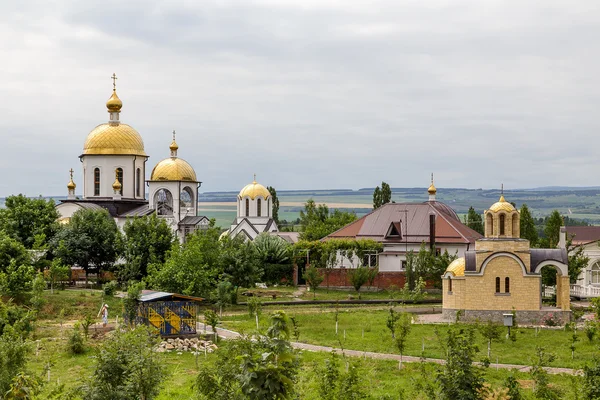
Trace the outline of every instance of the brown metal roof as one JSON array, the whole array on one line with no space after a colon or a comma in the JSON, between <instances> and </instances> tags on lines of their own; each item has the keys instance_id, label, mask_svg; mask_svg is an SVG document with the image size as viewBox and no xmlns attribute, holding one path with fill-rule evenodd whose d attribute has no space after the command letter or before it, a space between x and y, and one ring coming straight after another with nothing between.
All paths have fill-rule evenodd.
<instances>
[{"instance_id":1,"label":"brown metal roof","mask_svg":"<svg viewBox=\"0 0 600 400\"><path fill-rule=\"evenodd\" d=\"M600 240L600 226L566 226L567 237L572 237L572 241L574 245L579 245L594 242Z\"/></svg>"},{"instance_id":2,"label":"brown metal roof","mask_svg":"<svg viewBox=\"0 0 600 400\"><path fill-rule=\"evenodd\" d=\"M448 206L439 202L425 202L423 203L388 203L326 237L325 239L344 238L370 239L388 243L414 243L429 242L429 214L436 214L436 243L472 243L483 236L460 222L453 210ZM391 223L400 223L402 238L385 238Z\"/></svg>"}]
</instances>

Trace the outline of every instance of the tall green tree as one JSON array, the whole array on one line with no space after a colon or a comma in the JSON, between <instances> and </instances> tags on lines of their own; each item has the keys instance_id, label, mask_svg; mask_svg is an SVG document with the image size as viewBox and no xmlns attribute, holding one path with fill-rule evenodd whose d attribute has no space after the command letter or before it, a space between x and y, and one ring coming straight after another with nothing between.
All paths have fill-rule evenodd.
<instances>
[{"instance_id":1,"label":"tall green tree","mask_svg":"<svg viewBox=\"0 0 600 400\"><path fill-rule=\"evenodd\" d=\"M22 243L6 234L4 231L0 230L0 294L16 297L20 297L24 293L31 290L32 281L35 275L34 269L31 265L31 260L28 251Z\"/></svg>"},{"instance_id":2,"label":"tall green tree","mask_svg":"<svg viewBox=\"0 0 600 400\"><path fill-rule=\"evenodd\" d=\"M360 266L360 267L348 270L349 281L356 291L359 299L361 299L361 295L360 291L361 287L367 283L370 277L370 271L368 267Z\"/></svg>"},{"instance_id":3,"label":"tall green tree","mask_svg":"<svg viewBox=\"0 0 600 400\"><path fill-rule=\"evenodd\" d=\"M278 213L280 204L278 199L276 190L274 187L268 186L267 189L270 193L272 198L272 217L278 226L279 224L279 220Z\"/></svg>"},{"instance_id":4,"label":"tall green tree","mask_svg":"<svg viewBox=\"0 0 600 400\"><path fill-rule=\"evenodd\" d=\"M181 247L175 246L168 256L164 264L150 264L148 268L149 274L146 279L150 287L172 292L181 293L187 295L209 298L212 291L216 285L219 277L223 272L221 258L221 245L219 241L220 232L219 228L211 227L204 230L199 230L188 236L186 241Z\"/></svg>"},{"instance_id":5,"label":"tall green tree","mask_svg":"<svg viewBox=\"0 0 600 400\"><path fill-rule=\"evenodd\" d=\"M302 230L300 234L301 239L310 241L319 240L333 232L356 220L356 213L343 212L336 208L332 213L324 203L317 206L313 199L309 199L305 204L305 209L300 211L300 223Z\"/></svg>"},{"instance_id":6,"label":"tall green tree","mask_svg":"<svg viewBox=\"0 0 600 400\"><path fill-rule=\"evenodd\" d=\"M472 206L469 209L466 217L467 221L467 226L470 228L483 235L484 233L484 229L482 217L479 213L478 214Z\"/></svg>"},{"instance_id":7,"label":"tall green tree","mask_svg":"<svg viewBox=\"0 0 600 400\"><path fill-rule=\"evenodd\" d=\"M373 196L373 209L377 209L377 208L381 207L382 203L382 195L381 190L379 186L378 186L374 189Z\"/></svg>"},{"instance_id":8,"label":"tall green tree","mask_svg":"<svg viewBox=\"0 0 600 400\"><path fill-rule=\"evenodd\" d=\"M172 230L163 218L157 217L155 213L150 216L140 217L128 219L123 228L124 233L123 240L123 253L126 263L118 272L118 276L121 281L126 282L133 280L142 280L147 274L147 268L150 263L164 263L167 254L173 245L175 238Z\"/></svg>"},{"instance_id":9,"label":"tall green tree","mask_svg":"<svg viewBox=\"0 0 600 400\"><path fill-rule=\"evenodd\" d=\"M84 269L87 275L91 272L99 273L103 271L111 269L119 254L120 234L114 220L106 210L97 210L83 209L75 212L70 221L53 239L50 244L53 254L60 258L64 264L76 265Z\"/></svg>"},{"instance_id":10,"label":"tall green tree","mask_svg":"<svg viewBox=\"0 0 600 400\"><path fill-rule=\"evenodd\" d=\"M241 235L234 238L226 237L222 238L219 243L220 247L220 268L234 287L236 294L239 287L253 287L255 283L259 281L263 275L263 270L260 264L260 258L254 243L249 241L245 241Z\"/></svg>"},{"instance_id":11,"label":"tall green tree","mask_svg":"<svg viewBox=\"0 0 600 400\"><path fill-rule=\"evenodd\" d=\"M521 238L529 240L531 247L536 247L538 243L538 234L537 230L535 226L535 222L529 210L528 206L524 203L521 207L520 212L520 236Z\"/></svg>"},{"instance_id":12,"label":"tall green tree","mask_svg":"<svg viewBox=\"0 0 600 400\"><path fill-rule=\"evenodd\" d=\"M7 234L20 242L28 249L37 249L44 248L60 228L57 222L59 216L53 200L47 200L41 197L37 198L28 198L20 193L19 195L7 197L5 201L5 208L0 210L0 227L5 230Z\"/></svg>"},{"instance_id":13,"label":"tall green tree","mask_svg":"<svg viewBox=\"0 0 600 400\"><path fill-rule=\"evenodd\" d=\"M392 193L390 186L386 182L382 182L381 187L381 195L382 205L384 204L391 203Z\"/></svg>"},{"instance_id":14,"label":"tall green tree","mask_svg":"<svg viewBox=\"0 0 600 400\"><path fill-rule=\"evenodd\" d=\"M540 243L544 245L542 247L552 248L556 248L559 242L560 232L560 227L564 224L560 213L555 209L549 216L546 221L544 228L544 237Z\"/></svg>"},{"instance_id":15,"label":"tall green tree","mask_svg":"<svg viewBox=\"0 0 600 400\"><path fill-rule=\"evenodd\" d=\"M283 280L291 281L293 273L292 252L292 247L288 242L277 236L266 233L262 233L254 240L253 244L256 250L263 273L262 278L264 282L275 284L279 283Z\"/></svg>"}]
</instances>

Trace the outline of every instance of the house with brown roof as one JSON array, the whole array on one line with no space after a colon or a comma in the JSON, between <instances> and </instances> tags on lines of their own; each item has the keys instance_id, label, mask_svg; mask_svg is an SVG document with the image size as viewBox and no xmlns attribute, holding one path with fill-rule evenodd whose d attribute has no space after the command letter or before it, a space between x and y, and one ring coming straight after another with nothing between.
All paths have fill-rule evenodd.
<instances>
[{"instance_id":1,"label":"house with brown roof","mask_svg":"<svg viewBox=\"0 0 600 400\"><path fill-rule=\"evenodd\" d=\"M465 252L473 249L474 244L482 235L463 224L453 209L442 202L436 200L436 189L432 182L428 190L430 200L419 203L387 203L356 221L327 236L324 240L341 239L370 239L383 244L383 251L373 257L366 259L365 263L372 265L377 262L381 273L403 273L407 253L411 251L418 252L423 242L438 254L447 251L450 255L464 256ZM353 267L351 261L338 256L337 268Z\"/></svg>"},{"instance_id":2,"label":"house with brown roof","mask_svg":"<svg viewBox=\"0 0 600 400\"><path fill-rule=\"evenodd\" d=\"M559 247L566 248L567 237L571 239L573 247L569 248L571 254L580 248L583 248L583 254L589 258L589 262L586 268L581 271L575 284L571 284L571 295L577 297L600 297L600 226L568 226L561 228Z\"/></svg>"}]
</instances>

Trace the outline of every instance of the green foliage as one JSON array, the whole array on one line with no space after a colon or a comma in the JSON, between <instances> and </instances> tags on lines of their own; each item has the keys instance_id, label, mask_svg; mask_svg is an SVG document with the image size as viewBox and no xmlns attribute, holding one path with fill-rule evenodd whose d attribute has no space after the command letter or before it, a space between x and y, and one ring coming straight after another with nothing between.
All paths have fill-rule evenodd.
<instances>
[{"instance_id":1,"label":"green foliage","mask_svg":"<svg viewBox=\"0 0 600 400\"><path fill-rule=\"evenodd\" d=\"M74 326L72 331L68 339L68 349L71 354L83 354L85 351L85 346L83 338L80 331L80 324L76 323Z\"/></svg>"},{"instance_id":2,"label":"green foliage","mask_svg":"<svg viewBox=\"0 0 600 400\"><path fill-rule=\"evenodd\" d=\"M151 287L171 292L180 293L187 295L209 298L222 272L220 261L220 245L219 240L220 230L214 227L198 231L188 236L186 242L180 247L175 245L163 265L155 264L149 266L149 274L147 281Z\"/></svg>"},{"instance_id":3,"label":"green foliage","mask_svg":"<svg viewBox=\"0 0 600 400\"><path fill-rule=\"evenodd\" d=\"M319 399L326 400L349 399L353 400L364 399L368 396L363 388L362 382L358 373L358 369L354 363L348 365L348 372L341 372L340 369L339 357L335 352L331 352L329 358L324 361L324 365L318 365L315 370Z\"/></svg>"},{"instance_id":4,"label":"green foliage","mask_svg":"<svg viewBox=\"0 0 600 400\"><path fill-rule=\"evenodd\" d=\"M13 328L9 326L4 328L4 331L0 337L0 394L6 394L11 388L11 384L17 376L25 370L28 352L31 350L25 341Z\"/></svg>"},{"instance_id":5,"label":"green foliage","mask_svg":"<svg viewBox=\"0 0 600 400\"><path fill-rule=\"evenodd\" d=\"M43 381L38 376L32 375L23 372L19 372L12 380L9 391L6 394L4 398L7 400L33 400L39 397L35 396L39 393L43 385Z\"/></svg>"},{"instance_id":6,"label":"green foliage","mask_svg":"<svg viewBox=\"0 0 600 400\"><path fill-rule=\"evenodd\" d=\"M473 207L471 206L468 211L466 218L466 223L468 227L483 235L484 233L484 229L483 222L481 214L477 213Z\"/></svg>"},{"instance_id":7,"label":"green foliage","mask_svg":"<svg viewBox=\"0 0 600 400\"><path fill-rule=\"evenodd\" d=\"M60 231L56 234L50 244L54 255L61 259L64 264L77 265L84 269L86 273L93 272L99 272L110 269L116 260L119 253L119 232L114 220L106 210L91 210L85 209L76 211L71 218L70 222Z\"/></svg>"},{"instance_id":8,"label":"green foliage","mask_svg":"<svg viewBox=\"0 0 600 400\"><path fill-rule=\"evenodd\" d=\"M583 368L584 377L583 378L583 398L593 400L600 399L600 358L596 357L594 361L589 365L585 365Z\"/></svg>"},{"instance_id":9,"label":"green foliage","mask_svg":"<svg viewBox=\"0 0 600 400\"><path fill-rule=\"evenodd\" d=\"M527 204L523 203L520 210L520 236L521 238L529 240L531 247L536 247L538 243L538 234L537 230L535 226L535 222L528 208Z\"/></svg>"},{"instance_id":10,"label":"green foliage","mask_svg":"<svg viewBox=\"0 0 600 400\"><path fill-rule=\"evenodd\" d=\"M0 230L0 294L12 297L20 298L24 293L31 290L32 285L32 281L35 275L35 271L31 265L31 260L25 246L15 239L8 236L4 231Z\"/></svg>"},{"instance_id":11,"label":"green foliage","mask_svg":"<svg viewBox=\"0 0 600 400\"><path fill-rule=\"evenodd\" d=\"M292 247L289 243L277 236L262 233L254 240L253 244L258 256L259 261L262 266L263 274L262 278L265 283L272 284L279 284L283 280L292 281L293 267L291 256L292 252Z\"/></svg>"},{"instance_id":12,"label":"green foliage","mask_svg":"<svg viewBox=\"0 0 600 400\"><path fill-rule=\"evenodd\" d=\"M591 299L592 308L593 308L595 315L595 317L596 321L600 322L600 297L596 297Z\"/></svg>"},{"instance_id":13,"label":"green foliage","mask_svg":"<svg viewBox=\"0 0 600 400\"><path fill-rule=\"evenodd\" d=\"M397 322L399 318L399 314L394 311L393 307L389 307L389 314L386 321L386 327L390 330L392 338L393 339L395 339L396 325Z\"/></svg>"},{"instance_id":14,"label":"green foliage","mask_svg":"<svg viewBox=\"0 0 600 400\"><path fill-rule=\"evenodd\" d=\"M279 225L279 219L278 215L279 209L279 201L277 195L276 189L268 185L267 190L270 192L272 200L272 217L276 224Z\"/></svg>"},{"instance_id":15,"label":"green foliage","mask_svg":"<svg viewBox=\"0 0 600 400\"><path fill-rule=\"evenodd\" d=\"M223 309L232 304L232 298L236 295L232 284L228 281L220 281L217 285L217 287L214 293L214 297L215 303L219 308L219 314L222 318L222 313Z\"/></svg>"},{"instance_id":16,"label":"green foliage","mask_svg":"<svg viewBox=\"0 0 600 400\"><path fill-rule=\"evenodd\" d=\"M313 292L313 299L317 298L316 297L316 291L320 284L323 282L324 278L320 273L317 268L313 266L309 266L303 273L303 277L310 288Z\"/></svg>"},{"instance_id":17,"label":"green foliage","mask_svg":"<svg viewBox=\"0 0 600 400\"><path fill-rule=\"evenodd\" d=\"M244 241L241 234L232 239L228 236L221 239L219 243L220 247L219 261L222 271L235 287L253 287L255 282L259 281L262 275L262 270L260 267L260 256L257 250L256 244L250 241ZM264 245L265 239L261 237L260 243ZM272 238L280 240L277 236Z\"/></svg>"},{"instance_id":18,"label":"green foliage","mask_svg":"<svg viewBox=\"0 0 600 400\"><path fill-rule=\"evenodd\" d=\"M543 230L544 236L540 243L541 247L548 248L556 248L559 242L560 228L563 224L563 220L561 215L557 210L553 210L547 219Z\"/></svg>"},{"instance_id":19,"label":"green foliage","mask_svg":"<svg viewBox=\"0 0 600 400\"><path fill-rule=\"evenodd\" d=\"M411 250L406 253L405 258L405 287L408 287L408 290L413 290L415 286L416 276L417 278L415 271L416 257L413 250Z\"/></svg>"},{"instance_id":20,"label":"green foliage","mask_svg":"<svg viewBox=\"0 0 600 400\"><path fill-rule=\"evenodd\" d=\"M205 323L212 327L212 329L215 334L215 338L217 338L217 329L216 329L219 322L219 317L217 313L210 309L206 309L204 313L204 319Z\"/></svg>"},{"instance_id":21,"label":"green foliage","mask_svg":"<svg viewBox=\"0 0 600 400\"><path fill-rule=\"evenodd\" d=\"M484 398L484 379L483 372L480 367L473 365L474 358L478 350L474 342L474 332L472 328L453 328L449 330L446 342L447 357L445 366L439 375L440 389L440 399L455 400L453 399L476 400Z\"/></svg>"},{"instance_id":22,"label":"green foliage","mask_svg":"<svg viewBox=\"0 0 600 400\"><path fill-rule=\"evenodd\" d=\"M130 331L117 331L109 338L105 340L97 353L97 359L93 375L83 388L83 398L93 400L110 400L114 399L129 400L136 400L141 399L150 400L157 397L161 383L165 376L165 370L160 354L155 352L153 348L158 342L156 337L143 325Z\"/></svg>"},{"instance_id":23,"label":"green foliage","mask_svg":"<svg viewBox=\"0 0 600 400\"><path fill-rule=\"evenodd\" d=\"M119 281L126 282L132 280L140 280L147 276L148 272L148 265L154 263L163 264L168 253L174 244L175 238L172 230L164 219L152 214L151 216L139 217L128 219L123 228L124 233L123 240L123 256L125 260L125 264L118 272Z\"/></svg>"},{"instance_id":24,"label":"green foliage","mask_svg":"<svg viewBox=\"0 0 600 400\"><path fill-rule=\"evenodd\" d=\"M291 331L287 315L284 311L280 310L272 313L270 317L271 322L269 327L267 331L267 336L273 339L288 340L290 336Z\"/></svg>"},{"instance_id":25,"label":"green foliage","mask_svg":"<svg viewBox=\"0 0 600 400\"><path fill-rule=\"evenodd\" d=\"M109 296L110 297L114 296L116 292L118 287L118 283L115 281L110 281L103 285L103 291L105 296Z\"/></svg>"},{"instance_id":26,"label":"green foliage","mask_svg":"<svg viewBox=\"0 0 600 400\"><path fill-rule=\"evenodd\" d=\"M356 214L337 210L330 212L329 208L324 203L317 206L313 199L309 199L305 204L305 209L300 212L300 223L302 230L300 237L303 240L312 241L319 240L333 232L356 220Z\"/></svg>"},{"instance_id":27,"label":"green foliage","mask_svg":"<svg viewBox=\"0 0 600 400\"><path fill-rule=\"evenodd\" d=\"M43 296L44 291L46 287L46 283L42 273L38 273L33 281L32 285L32 289L33 293L30 301L34 310L38 313L40 312L43 306L46 302Z\"/></svg>"},{"instance_id":28,"label":"green foliage","mask_svg":"<svg viewBox=\"0 0 600 400\"><path fill-rule=\"evenodd\" d=\"M555 354L546 353L544 348L537 346L536 349L536 356L530 370L530 373L534 382L534 387L533 391L535 399L552 400L557 400L561 398L559 391L555 388L549 386L548 372L543 367L551 363L555 358Z\"/></svg>"},{"instance_id":29,"label":"green foliage","mask_svg":"<svg viewBox=\"0 0 600 400\"><path fill-rule=\"evenodd\" d=\"M371 276L370 271L368 267L361 267L363 266L353 269L348 270L349 281L356 291L360 300L361 298L360 290L362 286L368 282Z\"/></svg>"},{"instance_id":30,"label":"green foliage","mask_svg":"<svg viewBox=\"0 0 600 400\"><path fill-rule=\"evenodd\" d=\"M27 310L23 307L13 304L12 299L4 303L0 298L0 335L9 330L13 333L25 338L26 338L33 329L32 322L34 319L34 313Z\"/></svg>"},{"instance_id":31,"label":"green foliage","mask_svg":"<svg viewBox=\"0 0 600 400\"><path fill-rule=\"evenodd\" d=\"M492 341L496 340L496 341L500 340L502 336L503 326L492 321L488 321L485 323L478 325L478 329L482 336L487 340L488 344L488 351L487 355L488 359L490 358Z\"/></svg>"},{"instance_id":32,"label":"green foliage","mask_svg":"<svg viewBox=\"0 0 600 400\"><path fill-rule=\"evenodd\" d=\"M54 287L57 283L61 282L68 281L70 277L70 267L66 265L63 265L60 259L56 258L57 259L52 260L51 264L45 276L50 285L51 292L53 293Z\"/></svg>"},{"instance_id":33,"label":"green foliage","mask_svg":"<svg viewBox=\"0 0 600 400\"><path fill-rule=\"evenodd\" d=\"M378 186L374 189L373 196L373 208L374 210L382 206L382 195L381 190L379 186Z\"/></svg>"},{"instance_id":34,"label":"green foliage","mask_svg":"<svg viewBox=\"0 0 600 400\"><path fill-rule=\"evenodd\" d=\"M89 335L89 330L90 326L95 322L92 316L93 315L87 314L83 317L85 318L79 322L83 330L84 335L86 340L88 339Z\"/></svg>"},{"instance_id":35,"label":"green foliage","mask_svg":"<svg viewBox=\"0 0 600 400\"><path fill-rule=\"evenodd\" d=\"M383 205L391 202L392 192L390 186L386 182L382 182L381 187L377 186L374 191L373 196L373 209L377 209Z\"/></svg>"},{"instance_id":36,"label":"green foliage","mask_svg":"<svg viewBox=\"0 0 600 400\"><path fill-rule=\"evenodd\" d=\"M249 316L254 317L252 316L259 315L260 315L262 310L262 300L258 297L253 296L248 299L247 303Z\"/></svg>"},{"instance_id":37,"label":"green foliage","mask_svg":"<svg viewBox=\"0 0 600 400\"><path fill-rule=\"evenodd\" d=\"M12 263L19 265L31 265L31 260L28 252L24 245L17 240L11 237L4 231L0 229L0 272L5 271L8 266Z\"/></svg>"},{"instance_id":38,"label":"green foliage","mask_svg":"<svg viewBox=\"0 0 600 400\"><path fill-rule=\"evenodd\" d=\"M521 390L520 385L516 378L515 379L514 373L510 373L504 381L504 386L507 390L507 395L510 400L521 400L524 398Z\"/></svg>"},{"instance_id":39,"label":"green foliage","mask_svg":"<svg viewBox=\"0 0 600 400\"><path fill-rule=\"evenodd\" d=\"M586 321L584 327L584 332L589 341L592 342L594 339L597 333L597 322L595 321Z\"/></svg>"},{"instance_id":40,"label":"green foliage","mask_svg":"<svg viewBox=\"0 0 600 400\"><path fill-rule=\"evenodd\" d=\"M15 239L28 249L44 249L59 229L58 221L59 215L55 207L54 201L41 198L28 198L21 194L7 197L5 201L5 208L0 209L0 225L5 232L11 237Z\"/></svg>"},{"instance_id":41,"label":"green foliage","mask_svg":"<svg viewBox=\"0 0 600 400\"><path fill-rule=\"evenodd\" d=\"M127 294L123 301L124 317L128 323L132 326L135 322L139 301L141 297L142 291L145 287L145 283L141 282L135 282L131 281L129 285L127 290Z\"/></svg>"},{"instance_id":42,"label":"green foliage","mask_svg":"<svg viewBox=\"0 0 600 400\"><path fill-rule=\"evenodd\" d=\"M406 348L406 343L411 330L412 324L412 314L405 312L403 312L398 315L398 319L396 323L396 332L395 343L398 350L400 354L400 365L402 365L402 357L404 352Z\"/></svg>"},{"instance_id":43,"label":"green foliage","mask_svg":"<svg viewBox=\"0 0 600 400\"><path fill-rule=\"evenodd\" d=\"M579 276L582 270L586 268L590 261L589 257L586 256L583 246L574 246L572 243L572 237L568 237L566 245L568 256L568 270L570 283L572 284L576 283Z\"/></svg>"}]
</instances>

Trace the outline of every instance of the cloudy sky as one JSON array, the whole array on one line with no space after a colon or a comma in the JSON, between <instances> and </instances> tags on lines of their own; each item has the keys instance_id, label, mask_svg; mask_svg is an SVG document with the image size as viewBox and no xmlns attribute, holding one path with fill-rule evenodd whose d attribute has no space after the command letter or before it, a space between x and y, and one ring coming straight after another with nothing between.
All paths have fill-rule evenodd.
<instances>
[{"instance_id":1,"label":"cloudy sky","mask_svg":"<svg viewBox=\"0 0 600 400\"><path fill-rule=\"evenodd\" d=\"M81 189L81 166L78 158L89 130L108 119L105 103L112 91L111 73L118 74L117 90L124 104L120 119L140 131L149 155L148 169L167 155L172 129L178 130L179 155L194 165L204 191L237 190L250 181L255 172L260 182L280 189L369 188L384 180L397 187L427 186L430 172L435 172L438 187L493 188L503 182L507 188L559 185L583 186L600 185L598 169L600 89L600 2L596 0L561 1L453 0L380 1L322 0L198 1L22 1L0 2L0 138L4 144L0 164L0 196L22 192L31 195L65 195L69 168L73 167Z\"/></svg>"}]
</instances>

